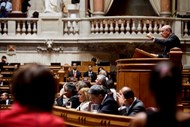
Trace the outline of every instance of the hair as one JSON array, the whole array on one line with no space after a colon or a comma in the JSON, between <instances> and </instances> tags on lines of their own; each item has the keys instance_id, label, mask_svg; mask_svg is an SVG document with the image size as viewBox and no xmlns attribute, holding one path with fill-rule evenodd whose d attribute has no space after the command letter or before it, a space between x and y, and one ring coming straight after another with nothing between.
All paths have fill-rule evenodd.
<instances>
[{"instance_id":1,"label":"hair","mask_svg":"<svg viewBox=\"0 0 190 127\"><path fill-rule=\"evenodd\" d=\"M97 75L97 78L100 80L101 84L102 85L106 87L107 87L107 85L106 76L104 75Z\"/></svg>"},{"instance_id":2,"label":"hair","mask_svg":"<svg viewBox=\"0 0 190 127\"><path fill-rule=\"evenodd\" d=\"M181 72L180 68L175 65L170 61L163 61L165 62L161 62L156 65L151 74L150 82L149 85L150 89L154 94L157 104L162 107L163 106L167 106L176 105L177 97L181 91L182 87L182 81Z\"/></svg>"},{"instance_id":3,"label":"hair","mask_svg":"<svg viewBox=\"0 0 190 127\"><path fill-rule=\"evenodd\" d=\"M124 91L123 94L125 98L125 99L134 98L134 91L133 93L132 89L128 89Z\"/></svg>"},{"instance_id":4,"label":"hair","mask_svg":"<svg viewBox=\"0 0 190 127\"><path fill-rule=\"evenodd\" d=\"M91 86L91 88L89 89L89 93L97 96L101 94L101 95L105 96L105 94L107 94L106 88L102 85L95 85Z\"/></svg>"},{"instance_id":5,"label":"hair","mask_svg":"<svg viewBox=\"0 0 190 127\"><path fill-rule=\"evenodd\" d=\"M91 61L96 62L97 62L97 60L94 56L91 60Z\"/></svg>"},{"instance_id":6,"label":"hair","mask_svg":"<svg viewBox=\"0 0 190 127\"><path fill-rule=\"evenodd\" d=\"M166 28L165 29L165 30L170 32L171 34L172 32L172 30L170 25L166 25L162 27Z\"/></svg>"},{"instance_id":7,"label":"hair","mask_svg":"<svg viewBox=\"0 0 190 127\"><path fill-rule=\"evenodd\" d=\"M6 56L2 56L2 59L7 59L7 57Z\"/></svg>"},{"instance_id":8,"label":"hair","mask_svg":"<svg viewBox=\"0 0 190 127\"><path fill-rule=\"evenodd\" d=\"M79 81L76 83L76 87L78 87L78 91L83 88L85 87L89 87L88 86L84 81Z\"/></svg>"},{"instance_id":9,"label":"hair","mask_svg":"<svg viewBox=\"0 0 190 127\"><path fill-rule=\"evenodd\" d=\"M69 91L73 94L71 95L76 95L77 93L77 91L74 83L70 82L69 82L65 85L66 91Z\"/></svg>"},{"instance_id":10,"label":"hair","mask_svg":"<svg viewBox=\"0 0 190 127\"><path fill-rule=\"evenodd\" d=\"M56 82L53 75L48 68L42 65L36 63L32 63L32 64L25 65L21 68L18 69L13 76L12 85L12 93L16 102L20 103L21 105L29 107L33 109L37 109L50 112L52 108L52 106L54 102L56 87Z\"/></svg>"},{"instance_id":11,"label":"hair","mask_svg":"<svg viewBox=\"0 0 190 127\"><path fill-rule=\"evenodd\" d=\"M81 88L80 91L83 92L84 92L85 97L85 101L90 101L91 99L90 100L89 89L91 89L87 87L85 88Z\"/></svg>"}]
</instances>

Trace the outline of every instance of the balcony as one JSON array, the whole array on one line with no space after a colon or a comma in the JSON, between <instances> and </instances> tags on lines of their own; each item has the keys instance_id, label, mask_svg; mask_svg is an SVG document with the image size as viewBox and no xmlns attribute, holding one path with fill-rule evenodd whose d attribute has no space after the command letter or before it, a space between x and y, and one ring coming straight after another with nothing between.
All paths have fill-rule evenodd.
<instances>
[{"instance_id":1,"label":"balcony","mask_svg":"<svg viewBox=\"0 0 190 127\"><path fill-rule=\"evenodd\" d=\"M9 40L23 40L27 41L32 40L52 39L58 41L65 40L83 43L88 42L97 42L95 43L102 42L115 42L116 39L118 43L119 42L142 42L147 41L146 34L148 33L152 33L159 37L160 29L162 25L167 24L171 25L174 33L181 39L182 43L189 43L190 37L190 19L178 18L149 17L137 16L118 16L114 17L104 17L82 18L77 18L73 19L67 18L47 18L49 19L41 18L0 18L0 33L2 36L0 40L1 42L5 42ZM52 25L49 23L53 23Z\"/></svg>"}]
</instances>

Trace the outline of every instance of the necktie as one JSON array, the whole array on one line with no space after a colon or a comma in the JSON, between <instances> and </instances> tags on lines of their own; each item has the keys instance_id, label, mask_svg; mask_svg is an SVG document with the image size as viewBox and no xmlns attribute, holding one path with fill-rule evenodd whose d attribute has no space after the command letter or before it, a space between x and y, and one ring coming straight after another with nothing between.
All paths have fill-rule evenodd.
<instances>
[{"instance_id":1,"label":"necktie","mask_svg":"<svg viewBox=\"0 0 190 127\"><path fill-rule=\"evenodd\" d=\"M76 71L74 71L74 76L76 79Z\"/></svg>"}]
</instances>

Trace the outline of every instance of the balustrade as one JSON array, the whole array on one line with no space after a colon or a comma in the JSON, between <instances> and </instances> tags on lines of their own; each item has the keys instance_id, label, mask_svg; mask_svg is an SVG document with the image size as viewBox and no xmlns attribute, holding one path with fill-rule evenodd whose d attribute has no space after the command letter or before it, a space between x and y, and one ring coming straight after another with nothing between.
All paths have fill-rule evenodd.
<instances>
[{"instance_id":1,"label":"balustrade","mask_svg":"<svg viewBox=\"0 0 190 127\"><path fill-rule=\"evenodd\" d=\"M156 36L160 33L160 29L163 25L168 24L172 26L177 24L175 23L179 21L180 26L172 27L174 32L178 31L177 35L183 39L183 38L188 39L186 38L190 38L190 19L188 18L184 19L180 18L173 18L159 17L129 16L115 16L117 17L105 16L107 17L103 17L81 18L66 18L68 19L63 18L61 23L63 23L63 28L59 28L60 30L64 32L60 35L62 36L66 36L69 38L73 38L72 34L73 35L82 36L88 38L87 34L91 37L97 38L97 34L99 39L101 36L102 38L106 37L114 37L118 38L117 37L112 35L122 35L118 37L127 38L125 39L130 38L134 39L138 37L142 38L147 39L145 35L148 33L152 33ZM0 21L0 34L3 35L16 35L34 35L41 36L42 34L43 33L38 34L38 27L42 25L41 23L40 25L39 19L29 18L21 18L17 19L11 18L1 18ZM84 26L87 21L90 25L88 27ZM88 33L85 35L81 35L85 33L80 31L85 31ZM15 24L15 26L11 24L11 23ZM81 30L84 29L85 27L85 30ZM12 33L9 32L11 31ZM123 36L126 35L128 36Z\"/></svg>"}]
</instances>

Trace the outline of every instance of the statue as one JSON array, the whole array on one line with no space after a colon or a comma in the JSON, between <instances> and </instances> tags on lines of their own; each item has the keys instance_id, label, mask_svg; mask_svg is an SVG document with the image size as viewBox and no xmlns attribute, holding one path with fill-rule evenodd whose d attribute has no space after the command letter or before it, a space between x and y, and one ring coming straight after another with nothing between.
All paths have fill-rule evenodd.
<instances>
[{"instance_id":1,"label":"statue","mask_svg":"<svg viewBox=\"0 0 190 127\"><path fill-rule=\"evenodd\" d=\"M46 13L58 13L63 11L64 5L63 0L44 0L44 8L45 6L44 11Z\"/></svg>"}]
</instances>

